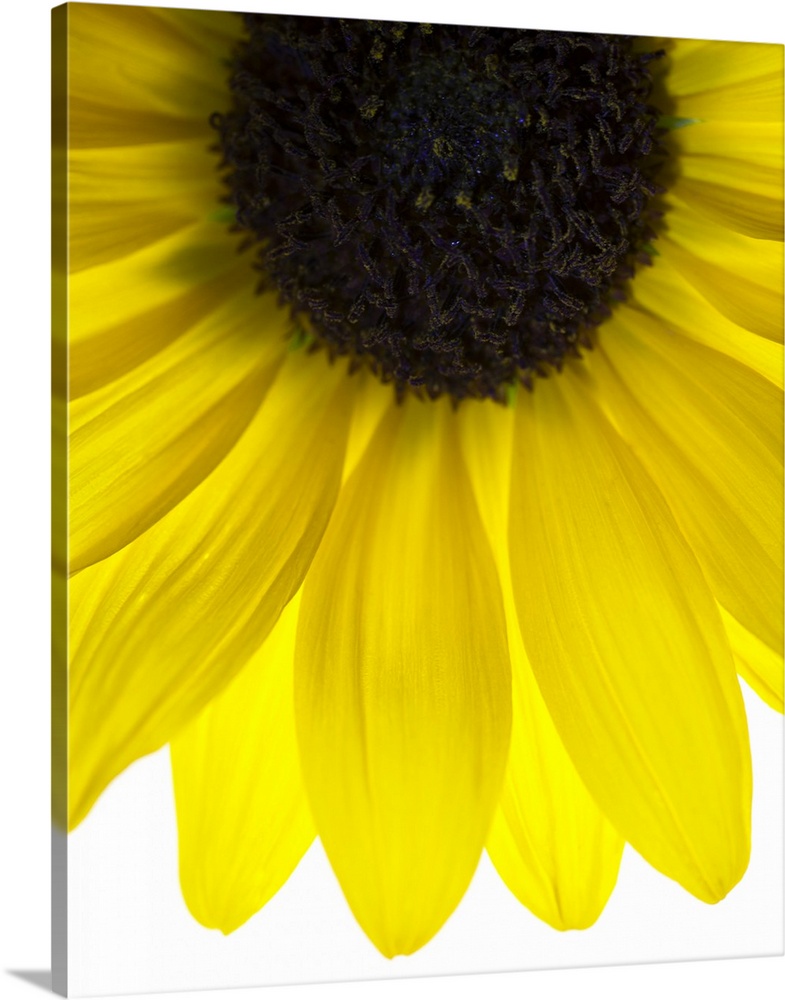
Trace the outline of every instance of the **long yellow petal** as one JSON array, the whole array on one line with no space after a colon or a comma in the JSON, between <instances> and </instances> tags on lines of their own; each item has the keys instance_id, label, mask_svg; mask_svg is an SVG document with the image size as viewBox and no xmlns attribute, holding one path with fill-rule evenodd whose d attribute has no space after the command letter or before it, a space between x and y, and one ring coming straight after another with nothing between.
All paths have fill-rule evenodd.
<instances>
[{"instance_id":1,"label":"long yellow petal","mask_svg":"<svg viewBox=\"0 0 785 1000\"><path fill-rule=\"evenodd\" d=\"M110 555L147 530L198 485L227 454L255 414L286 352L285 335L290 319L271 294L262 299L247 291L233 298L168 347L119 380L75 402L71 407L70 470L70 566L73 573Z\"/></svg>"},{"instance_id":2,"label":"long yellow petal","mask_svg":"<svg viewBox=\"0 0 785 1000\"><path fill-rule=\"evenodd\" d=\"M299 743L306 786L319 836L357 920L383 955L409 954L426 943L454 910L473 876L494 811L506 761L510 727L510 676L503 607L496 570L471 491L448 401L426 405L412 399L388 410L362 460L346 485L304 588L296 650L295 691Z\"/></svg>"},{"instance_id":3,"label":"long yellow petal","mask_svg":"<svg viewBox=\"0 0 785 1000\"><path fill-rule=\"evenodd\" d=\"M67 579L61 568L53 565L51 579L51 808L53 824L60 830L66 830L68 821L68 745L67 732L68 728L67 633Z\"/></svg>"},{"instance_id":4,"label":"long yellow petal","mask_svg":"<svg viewBox=\"0 0 785 1000\"><path fill-rule=\"evenodd\" d=\"M510 577L507 532L514 413L512 408L472 402L463 404L460 413L461 438L478 505L492 545L503 588L512 671L513 722L508 766L498 809L486 846L494 866L513 894L537 916L557 929L584 928L595 922L614 888L624 843L587 792L563 746L541 696L523 647L516 615Z\"/></svg>"},{"instance_id":5,"label":"long yellow petal","mask_svg":"<svg viewBox=\"0 0 785 1000\"><path fill-rule=\"evenodd\" d=\"M676 151L680 161L684 157L718 157L744 160L753 165L783 170L783 150L782 141L784 128L782 118L772 122L711 120L694 122L688 126L669 131L667 139L669 146Z\"/></svg>"},{"instance_id":6,"label":"long yellow petal","mask_svg":"<svg viewBox=\"0 0 785 1000\"><path fill-rule=\"evenodd\" d=\"M487 842L487 850L497 872L516 897L539 918L558 930L584 929L596 923L616 884L624 841L602 813L578 775L554 727L518 639L519 650L511 645L513 669L513 725L509 763L498 811Z\"/></svg>"},{"instance_id":7,"label":"long yellow petal","mask_svg":"<svg viewBox=\"0 0 785 1000\"><path fill-rule=\"evenodd\" d=\"M749 858L751 781L748 738L744 709L728 646L713 597L662 496L633 455L599 411L584 386L585 370L578 364L519 396L513 462L510 527L512 580L524 644L541 691L564 744L587 788L620 833L653 865L705 901L722 899L743 874Z\"/></svg>"},{"instance_id":8,"label":"long yellow petal","mask_svg":"<svg viewBox=\"0 0 785 1000\"><path fill-rule=\"evenodd\" d=\"M761 337L737 325L716 310L664 255L655 256L652 266L639 269L631 288L631 301L638 304L651 314L658 317L677 332L727 355L762 375L781 389L783 385L783 352L782 345Z\"/></svg>"},{"instance_id":9,"label":"long yellow petal","mask_svg":"<svg viewBox=\"0 0 785 1000\"><path fill-rule=\"evenodd\" d=\"M66 399L53 393L51 407L51 463L52 485L51 528L52 563L60 572L67 574L68 518L68 482L67 449L68 420Z\"/></svg>"},{"instance_id":10,"label":"long yellow petal","mask_svg":"<svg viewBox=\"0 0 785 1000\"><path fill-rule=\"evenodd\" d=\"M293 663L299 596L288 604L266 641L227 688L170 742L178 827L180 880L185 901L194 917L203 925L230 933L256 913L273 896L288 878L316 835L300 774L294 720Z\"/></svg>"},{"instance_id":11,"label":"long yellow petal","mask_svg":"<svg viewBox=\"0 0 785 1000\"><path fill-rule=\"evenodd\" d=\"M228 13L101 5L75 4L68 10L69 58L68 132L70 149L121 147L195 139L209 143L214 135L208 123L212 112L226 109L226 61L242 26L239 18Z\"/></svg>"},{"instance_id":12,"label":"long yellow petal","mask_svg":"<svg viewBox=\"0 0 785 1000\"><path fill-rule=\"evenodd\" d=\"M357 387L342 480L346 481L359 463L373 439L374 434L385 414L389 409L395 389L391 384L383 384L369 371L361 371L356 374Z\"/></svg>"},{"instance_id":13,"label":"long yellow petal","mask_svg":"<svg viewBox=\"0 0 785 1000\"><path fill-rule=\"evenodd\" d=\"M714 595L729 612L774 651L781 652L783 607L782 516L782 392L753 372L725 356L675 334L653 318L626 309L618 311L602 340L602 350L587 362L597 381L598 395L662 491L701 564ZM604 356L610 361L612 371L602 364Z\"/></svg>"},{"instance_id":14,"label":"long yellow petal","mask_svg":"<svg viewBox=\"0 0 785 1000\"><path fill-rule=\"evenodd\" d=\"M68 346L70 398L74 399L93 391L120 377L168 345L237 290L249 287L249 261L237 257L235 240L230 237L224 224L213 221L193 225L126 257L76 273L68 278L69 298Z\"/></svg>"},{"instance_id":15,"label":"long yellow petal","mask_svg":"<svg viewBox=\"0 0 785 1000\"><path fill-rule=\"evenodd\" d=\"M679 159L679 178L673 189L677 193L682 180L720 186L736 192L737 199L754 200L774 211L783 203L782 188L782 166L728 156L686 156ZM782 219L772 217L772 222L782 240ZM697 129L701 125L690 126Z\"/></svg>"},{"instance_id":16,"label":"long yellow petal","mask_svg":"<svg viewBox=\"0 0 785 1000\"><path fill-rule=\"evenodd\" d=\"M115 117L121 117L125 110L158 113L168 117L190 119L206 124L211 114L226 105L225 80L228 72L216 52L210 59L203 46L176 28L171 17L161 18L155 8L96 4L75 4L69 11L69 83L71 95L78 100L87 100L114 109Z\"/></svg>"},{"instance_id":17,"label":"long yellow petal","mask_svg":"<svg viewBox=\"0 0 785 1000\"><path fill-rule=\"evenodd\" d=\"M159 522L119 552L71 579L71 826L79 823L107 783L134 759L158 748L225 686L259 647L302 582L328 521L340 482L353 388L343 367L299 352L285 364L254 420L230 453L209 477Z\"/></svg>"},{"instance_id":18,"label":"long yellow petal","mask_svg":"<svg viewBox=\"0 0 785 1000\"><path fill-rule=\"evenodd\" d=\"M713 223L690 210L673 195L665 227L656 246L710 303L735 323L763 337L781 342L783 338L783 243L776 240L753 239Z\"/></svg>"},{"instance_id":19,"label":"long yellow petal","mask_svg":"<svg viewBox=\"0 0 785 1000\"><path fill-rule=\"evenodd\" d=\"M186 141L197 139L206 142L210 140L210 130L203 118L188 118L142 107L123 110L122 115L118 114L116 107L87 96L78 96L71 93L68 100L69 114L68 138L72 149L94 149L108 147L129 147L151 143L163 143L179 139Z\"/></svg>"},{"instance_id":20,"label":"long yellow petal","mask_svg":"<svg viewBox=\"0 0 785 1000\"><path fill-rule=\"evenodd\" d=\"M184 141L126 148L72 150L69 157L69 269L71 273L127 255L197 221L216 209L224 192L218 173L219 157L209 149L207 137L189 142Z\"/></svg>"},{"instance_id":21,"label":"long yellow petal","mask_svg":"<svg viewBox=\"0 0 785 1000\"><path fill-rule=\"evenodd\" d=\"M765 124L774 123L782 118L783 95L782 86L782 69L722 87L687 95L674 95L673 105L676 117L691 120L713 120L731 122L760 122ZM780 50L780 59L783 46L772 46Z\"/></svg>"},{"instance_id":22,"label":"long yellow petal","mask_svg":"<svg viewBox=\"0 0 785 1000\"><path fill-rule=\"evenodd\" d=\"M155 8L155 12L158 17L172 26L178 34L189 41L203 51L212 54L215 59L225 61L227 52L236 44L242 33L242 15L226 11L171 8Z\"/></svg>"},{"instance_id":23,"label":"long yellow petal","mask_svg":"<svg viewBox=\"0 0 785 1000\"><path fill-rule=\"evenodd\" d=\"M783 46L740 43L696 43L677 40L669 43L672 50L666 84L674 115L692 123L669 133L667 140L679 170L672 190L703 215L748 237L782 240Z\"/></svg>"},{"instance_id":24,"label":"long yellow petal","mask_svg":"<svg viewBox=\"0 0 785 1000\"><path fill-rule=\"evenodd\" d=\"M668 39L667 48L670 56L667 83L668 92L676 97L685 98L689 95L711 94L729 87L743 86L762 77L782 76L783 54L782 45L741 42L708 41L685 39ZM741 120L753 120L755 116L751 115Z\"/></svg>"},{"instance_id":25,"label":"long yellow petal","mask_svg":"<svg viewBox=\"0 0 785 1000\"><path fill-rule=\"evenodd\" d=\"M740 190L737 186L700 180L682 176L678 182L678 194L694 208L716 222L744 235L757 239L782 240L783 234L781 205L776 201ZM734 163L728 162L728 174L734 174Z\"/></svg>"},{"instance_id":26,"label":"long yellow petal","mask_svg":"<svg viewBox=\"0 0 785 1000\"><path fill-rule=\"evenodd\" d=\"M783 690L785 686L785 679L783 675L783 652L776 652L769 647L741 625L733 616L720 605L720 612L734 657L738 673L768 705L781 713L783 712Z\"/></svg>"}]
</instances>

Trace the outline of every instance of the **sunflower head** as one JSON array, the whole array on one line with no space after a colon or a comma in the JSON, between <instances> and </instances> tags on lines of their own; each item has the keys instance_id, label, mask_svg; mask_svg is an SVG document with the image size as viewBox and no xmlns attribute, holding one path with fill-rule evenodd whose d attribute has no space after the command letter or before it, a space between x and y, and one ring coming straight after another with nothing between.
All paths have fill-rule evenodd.
<instances>
[{"instance_id":1,"label":"sunflower head","mask_svg":"<svg viewBox=\"0 0 785 1000\"><path fill-rule=\"evenodd\" d=\"M238 222L257 239L262 270L296 312L305 314L321 345L359 359L400 390L420 386L427 394L502 398L510 384L561 364L606 314L610 297L631 274L634 257L652 236L650 206L663 153L656 140L658 114L649 104L653 51L635 52L631 40L613 36L258 15L246 15L247 39L236 53L232 82L233 110L216 117Z\"/></svg>"}]
</instances>

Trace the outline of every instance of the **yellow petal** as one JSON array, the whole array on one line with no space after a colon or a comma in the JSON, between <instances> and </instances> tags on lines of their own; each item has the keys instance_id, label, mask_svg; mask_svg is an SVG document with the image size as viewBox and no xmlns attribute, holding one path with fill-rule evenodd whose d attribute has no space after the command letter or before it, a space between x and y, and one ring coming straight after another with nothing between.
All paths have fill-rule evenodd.
<instances>
[{"instance_id":1,"label":"yellow petal","mask_svg":"<svg viewBox=\"0 0 785 1000\"><path fill-rule=\"evenodd\" d=\"M671 40L665 43L671 54L665 79L668 105L675 116L693 122L668 134L666 141L671 148L678 175L671 190L706 217L749 237L782 240L782 211L783 47L778 45Z\"/></svg>"},{"instance_id":2,"label":"yellow petal","mask_svg":"<svg viewBox=\"0 0 785 1000\"><path fill-rule=\"evenodd\" d=\"M219 207L223 192L217 169L219 158L204 139L126 148L72 150L69 157L69 266L71 273L125 256L194 223Z\"/></svg>"},{"instance_id":3,"label":"yellow petal","mask_svg":"<svg viewBox=\"0 0 785 1000\"><path fill-rule=\"evenodd\" d=\"M744 160L751 164L783 170L783 120L779 119L771 122L710 120L694 122L688 126L672 130L668 133L667 141L678 157L718 157Z\"/></svg>"},{"instance_id":4,"label":"yellow petal","mask_svg":"<svg viewBox=\"0 0 785 1000\"><path fill-rule=\"evenodd\" d=\"M70 398L82 396L116 379L164 348L240 287L248 287L249 262L237 258L235 242L226 231L225 225L212 222L193 225L126 257L76 273L68 279L69 304L68 335Z\"/></svg>"},{"instance_id":5,"label":"yellow petal","mask_svg":"<svg viewBox=\"0 0 785 1000\"><path fill-rule=\"evenodd\" d=\"M51 529L52 563L62 573L67 573L68 517L68 483L67 438L68 427L67 404L63 398L53 394L51 404L51 492L52 496L51 511Z\"/></svg>"},{"instance_id":6,"label":"yellow petal","mask_svg":"<svg viewBox=\"0 0 785 1000\"><path fill-rule=\"evenodd\" d=\"M722 313L738 325L766 338L781 342L783 338L783 243L775 240L753 239L718 225L690 210L673 195L664 230L656 246L698 291Z\"/></svg>"},{"instance_id":7,"label":"yellow petal","mask_svg":"<svg viewBox=\"0 0 785 1000\"><path fill-rule=\"evenodd\" d=\"M737 232L756 239L781 240L783 236L781 203L741 190L737 186L710 182L682 176L678 182L678 194L694 208L711 219ZM729 160L728 173L733 174L733 162Z\"/></svg>"},{"instance_id":8,"label":"yellow petal","mask_svg":"<svg viewBox=\"0 0 785 1000\"><path fill-rule=\"evenodd\" d=\"M226 104L226 60L241 29L240 19L228 13L98 5L76 5L68 10L69 54L68 134L70 148L100 148L197 139L210 144L215 137L208 120L212 112L222 110Z\"/></svg>"},{"instance_id":9,"label":"yellow petal","mask_svg":"<svg viewBox=\"0 0 785 1000\"><path fill-rule=\"evenodd\" d=\"M765 702L779 712L783 713L783 658L782 651L777 652L773 650L746 629L720 605L720 612L736 663L737 671Z\"/></svg>"},{"instance_id":10,"label":"yellow petal","mask_svg":"<svg viewBox=\"0 0 785 1000\"><path fill-rule=\"evenodd\" d=\"M69 84L72 97L113 109L115 117L121 117L127 111L143 111L168 117L196 120L209 135L208 118L215 111L226 105L225 79L227 70L220 59L177 29L170 18L161 18L155 8L90 4L78 4L69 10Z\"/></svg>"},{"instance_id":11,"label":"yellow petal","mask_svg":"<svg viewBox=\"0 0 785 1000\"><path fill-rule=\"evenodd\" d=\"M749 855L751 779L746 718L730 654L714 600L660 493L587 394L585 369L576 364L557 377L539 381L533 393L519 395L513 460L510 530L512 580L524 644L541 691L564 744L587 788L618 831L654 866L706 901L720 900L744 873Z\"/></svg>"},{"instance_id":12,"label":"yellow petal","mask_svg":"<svg viewBox=\"0 0 785 1000\"><path fill-rule=\"evenodd\" d=\"M65 574L61 569L53 566L51 578L51 797L52 820L57 829L66 830L68 821L68 728L67 633L68 625L67 602L67 582Z\"/></svg>"},{"instance_id":13,"label":"yellow petal","mask_svg":"<svg viewBox=\"0 0 785 1000\"><path fill-rule=\"evenodd\" d=\"M740 42L707 41L684 39L668 39L667 46L670 55L667 79L667 87L670 94L683 98L692 94L705 94L709 96L716 91L735 86L743 86L761 77L782 76L783 52L782 45ZM753 120L754 116L750 114L747 120Z\"/></svg>"},{"instance_id":14,"label":"yellow petal","mask_svg":"<svg viewBox=\"0 0 785 1000\"><path fill-rule=\"evenodd\" d=\"M585 929L597 921L616 884L624 841L605 818L579 778L551 720L524 655L513 652L513 727L508 768L496 816L487 843L487 850L497 872L516 897L539 918L558 930Z\"/></svg>"},{"instance_id":15,"label":"yellow petal","mask_svg":"<svg viewBox=\"0 0 785 1000\"><path fill-rule=\"evenodd\" d=\"M729 358L677 335L647 315L620 309L603 336L602 349L588 364L597 379L599 396L665 496L681 528L696 553L715 596L729 612L773 650L782 650L783 585L782 542L782 393L773 385ZM601 364L608 357L612 371Z\"/></svg>"},{"instance_id":16,"label":"yellow petal","mask_svg":"<svg viewBox=\"0 0 785 1000\"><path fill-rule=\"evenodd\" d=\"M757 372L779 387L783 388L783 351L781 345L758 336L739 326L717 311L664 255L656 256L652 266L639 269L631 288L631 299L651 314L655 315L671 329L698 342L724 353Z\"/></svg>"},{"instance_id":17,"label":"yellow petal","mask_svg":"<svg viewBox=\"0 0 785 1000\"><path fill-rule=\"evenodd\" d=\"M706 88L698 93L680 94L671 89L671 75L667 80L668 93L672 97L676 117L712 121L737 122L773 122L782 121L782 45L757 45L752 47L760 49L762 64L759 73L754 76L729 81L726 85ZM723 69L721 59L713 57L721 73Z\"/></svg>"},{"instance_id":18,"label":"yellow petal","mask_svg":"<svg viewBox=\"0 0 785 1000\"><path fill-rule=\"evenodd\" d=\"M266 641L227 688L171 741L171 755L178 825L180 880L185 901L194 917L203 925L230 933L265 905L289 877L315 836L300 773L294 721L293 663L299 596L288 604Z\"/></svg>"},{"instance_id":19,"label":"yellow petal","mask_svg":"<svg viewBox=\"0 0 785 1000\"><path fill-rule=\"evenodd\" d=\"M340 484L352 390L342 365L329 365L324 356L296 354L285 364L255 418L231 452L209 477L159 522L119 552L71 579L71 826L81 821L105 785L134 759L158 748L225 686L262 643L302 581L326 526Z\"/></svg>"},{"instance_id":20,"label":"yellow petal","mask_svg":"<svg viewBox=\"0 0 785 1000\"><path fill-rule=\"evenodd\" d=\"M559 930L588 927L597 920L615 884L624 843L587 792L561 742L537 686L521 641L510 581L507 531L514 409L483 403L465 402L460 409L461 438L478 505L494 551L503 589L512 671L513 722L508 766L498 809L486 846L493 864L512 893L537 916Z\"/></svg>"},{"instance_id":21,"label":"yellow petal","mask_svg":"<svg viewBox=\"0 0 785 1000\"><path fill-rule=\"evenodd\" d=\"M227 454L255 414L283 358L289 313L279 308L272 294L262 299L247 291L226 303L167 348L119 380L75 402L71 407L70 472L70 563L72 573L110 555L147 530L204 479Z\"/></svg>"},{"instance_id":22,"label":"yellow petal","mask_svg":"<svg viewBox=\"0 0 785 1000\"><path fill-rule=\"evenodd\" d=\"M357 387L344 468L343 477L344 483L357 466L373 438L375 432L384 415L389 409L394 397L395 390L393 384L383 384L368 370L358 372L355 376Z\"/></svg>"},{"instance_id":23,"label":"yellow petal","mask_svg":"<svg viewBox=\"0 0 785 1000\"><path fill-rule=\"evenodd\" d=\"M206 121L200 118L183 118L176 115L142 108L136 109L123 109L122 115L118 115L116 106L98 101L87 96L81 97L71 93L68 101L69 113L68 136L71 148L92 149L107 147L124 147L172 141L178 139L186 141L196 139L206 143L210 141L211 133Z\"/></svg>"},{"instance_id":24,"label":"yellow petal","mask_svg":"<svg viewBox=\"0 0 785 1000\"><path fill-rule=\"evenodd\" d=\"M177 33L202 50L213 55L217 60L226 60L226 55L237 42L242 33L242 15L227 11L169 8L155 8L155 12L158 17L172 26Z\"/></svg>"},{"instance_id":25,"label":"yellow petal","mask_svg":"<svg viewBox=\"0 0 785 1000\"><path fill-rule=\"evenodd\" d=\"M52 318L51 333L51 390L53 395L64 401L68 394L68 352L67 348L68 332L68 277L61 265L62 261L56 259L62 250L62 257L66 256L64 251L65 241L57 231L57 226L53 221L53 257L51 275Z\"/></svg>"},{"instance_id":26,"label":"yellow petal","mask_svg":"<svg viewBox=\"0 0 785 1000\"><path fill-rule=\"evenodd\" d=\"M723 226L752 238L781 241L783 237L783 225L782 170L756 165L738 159L713 157L684 157L679 163L680 174L672 186L673 193L686 202L694 209Z\"/></svg>"},{"instance_id":27,"label":"yellow petal","mask_svg":"<svg viewBox=\"0 0 785 1000\"><path fill-rule=\"evenodd\" d=\"M447 401L426 405L412 399L388 410L358 467L345 486L304 589L295 659L296 714L303 772L318 833L352 910L366 933L384 955L409 954L426 943L454 910L473 876L493 814L506 761L510 722L509 662L499 581L458 446L454 416Z\"/></svg>"}]
</instances>

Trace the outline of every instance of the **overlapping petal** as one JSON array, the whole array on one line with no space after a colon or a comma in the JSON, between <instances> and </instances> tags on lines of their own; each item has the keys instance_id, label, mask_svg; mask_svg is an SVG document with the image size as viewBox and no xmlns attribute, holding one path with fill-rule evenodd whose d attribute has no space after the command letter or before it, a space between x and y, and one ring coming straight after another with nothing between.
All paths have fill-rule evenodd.
<instances>
[{"instance_id":1,"label":"overlapping petal","mask_svg":"<svg viewBox=\"0 0 785 1000\"><path fill-rule=\"evenodd\" d=\"M783 134L783 48L779 45L703 42L676 40L669 44L669 64L666 80L667 94L677 121L692 123L673 131L668 137L677 177L672 190L701 215L748 237L783 240L782 142Z\"/></svg>"},{"instance_id":2,"label":"overlapping petal","mask_svg":"<svg viewBox=\"0 0 785 1000\"><path fill-rule=\"evenodd\" d=\"M387 956L411 953L433 936L460 900L474 872L495 809L507 755L510 726L510 677L502 599L496 572L458 444L455 422L446 400L438 404L391 406L346 486L304 588L296 653L296 708L303 772L318 833L356 918L379 950Z\"/></svg>"},{"instance_id":3,"label":"overlapping petal","mask_svg":"<svg viewBox=\"0 0 785 1000\"><path fill-rule=\"evenodd\" d=\"M720 605L719 610L734 657L738 673L771 708L783 713L783 657L781 651L775 651L746 629L728 612Z\"/></svg>"},{"instance_id":4,"label":"overlapping petal","mask_svg":"<svg viewBox=\"0 0 785 1000\"><path fill-rule=\"evenodd\" d=\"M774 44L712 41L687 39L671 39L667 46L670 57L667 79L667 92L676 100L696 102L702 94L708 102L716 94L710 117L716 120L735 120L723 98L727 89L743 88L752 81L779 78L780 94L782 90L781 76L783 64L782 46ZM746 113L739 116L740 121L757 120L761 117L752 95L746 98Z\"/></svg>"},{"instance_id":5,"label":"overlapping petal","mask_svg":"<svg viewBox=\"0 0 785 1000\"><path fill-rule=\"evenodd\" d=\"M232 240L227 237L224 224L205 220L124 257L79 272L69 277L68 369L70 398L75 399L101 388L141 364L166 347L242 288L248 289L247 260L238 260Z\"/></svg>"},{"instance_id":6,"label":"overlapping petal","mask_svg":"<svg viewBox=\"0 0 785 1000\"><path fill-rule=\"evenodd\" d=\"M170 742L178 826L180 879L184 898L194 916L203 924L230 933L256 913L274 895L290 875L315 836L300 772L295 730L293 688L293 659L299 600L298 595L288 604L268 638L230 685Z\"/></svg>"},{"instance_id":7,"label":"overlapping petal","mask_svg":"<svg viewBox=\"0 0 785 1000\"><path fill-rule=\"evenodd\" d=\"M584 390L580 367L539 383L535 392L518 398L514 444L510 520L510 552L513 586L524 643L542 694L564 744L589 791L621 834L655 867L674 878L700 898L712 902L722 898L745 872L749 854L751 777L746 719L729 649L715 603L695 559L657 487Z\"/></svg>"},{"instance_id":8,"label":"overlapping petal","mask_svg":"<svg viewBox=\"0 0 785 1000\"><path fill-rule=\"evenodd\" d=\"M206 125L204 135L194 140L130 147L72 150L68 162L69 197L69 270L73 273L125 256L199 221L205 210L218 203L222 192L214 154L209 148L211 138Z\"/></svg>"},{"instance_id":9,"label":"overlapping petal","mask_svg":"<svg viewBox=\"0 0 785 1000\"><path fill-rule=\"evenodd\" d=\"M104 388L75 402L71 409L70 462L70 567L75 572L116 552L154 524L203 481L232 448L257 411L281 363L289 321L271 295L260 301L248 288L208 314L171 345Z\"/></svg>"},{"instance_id":10,"label":"overlapping petal","mask_svg":"<svg viewBox=\"0 0 785 1000\"><path fill-rule=\"evenodd\" d=\"M689 40L673 39L667 45L669 62L665 84L677 117L691 121L782 123L783 93L782 81L783 65L783 47L776 44L725 42L694 42ZM723 156L745 161L744 151L737 145L724 151Z\"/></svg>"},{"instance_id":11,"label":"overlapping petal","mask_svg":"<svg viewBox=\"0 0 785 1000\"><path fill-rule=\"evenodd\" d=\"M205 124L212 113L224 103L225 69L207 30L200 36L182 31L174 20L149 7L119 7L103 4L75 4L69 11L69 98L71 114L71 140L75 146L101 147L180 139L205 135ZM217 14L213 40L232 32L233 16Z\"/></svg>"},{"instance_id":12,"label":"overlapping petal","mask_svg":"<svg viewBox=\"0 0 785 1000\"><path fill-rule=\"evenodd\" d=\"M783 243L777 240L753 239L704 219L671 195L672 209L658 241L658 249L698 291L722 313L738 325L765 338L781 342L783 335L782 309L783 297Z\"/></svg>"},{"instance_id":13,"label":"overlapping petal","mask_svg":"<svg viewBox=\"0 0 785 1000\"><path fill-rule=\"evenodd\" d=\"M783 350L780 344L757 335L735 324L715 308L680 272L667 255L658 255L654 260L654 266L641 268L631 288L631 300L684 336L724 353L764 376L781 390L783 386Z\"/></svg>"},{"instance_id":14,"label":"overlapping petal","mask_svg":"<svg viewBox=\"0 0 785 1000\"><path fill-rule=\"evenodd\" d=\"M267 636L284 607L299 588L328 521L339 488L351 403L342 366L327 364L324 358L292 352L252 423L229 454L202 484L135 542L71 579L71 825L77 825L105 785L134 759L159 747L229 683Z\"/></svg>"},{"instance_id":15,"label":"overlapping petal","mask_svg":"<svg viewBox=\"0 0 785 1000\"><path fill-rule=\"evenodd\" d=\"M601 353L589 363L597 378L596 392L661 489L699 559L716 599L744 626L780 656L782 652L783 585L782 538L782 394L770 382L726 356L674 333L653 317L625 309L612 319L611 335L604 338ZM607 357L617 379L601 363Z\"/></svg>"},{"instance_id":16,"label":"overlapping petal","mask_svg":"<svg viewBox=\"0 0 785 1000\"><path fill-rule=\"evenodd\" d=\"M478 504L493 550L503 588L512 671L513 722L509 759L497 813L487 841L487 850L499 874L518 899L540 918L559 930L588 927L598 918L616 882L624 842L590 796L562 744L542 698L523 647L511 585L507 537L514 414L512 409L473 403L464 405L461 415L462 441Z\"/></svg>"}]
</instances>

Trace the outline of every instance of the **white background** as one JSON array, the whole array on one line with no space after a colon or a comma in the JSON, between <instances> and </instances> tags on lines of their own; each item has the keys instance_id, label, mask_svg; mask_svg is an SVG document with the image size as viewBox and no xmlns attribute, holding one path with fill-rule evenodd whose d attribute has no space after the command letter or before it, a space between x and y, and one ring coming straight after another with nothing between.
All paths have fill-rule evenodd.
<instances>
[{"instance_id":1,"label":"white background","mask_svg":"<svg viewBox=\"0 0 785 1000\"><path fill-rule=\"evenodd\" d=\"M3 308L0 332L2 430L3 648L0 730L3 769L0 838L0 994L11 997L35 997L36 985L2 971L49 969L48 622L48 60L49 4L35 0L19 1L4 11L2 26L3 115L2 200ZM756 810L760 812L751 868L746 880L721 907L705 908L650 872L629 851L623 863L620 885L598 926L582 935L546 936L588 942L568 946L582 964L606 960L615 941L635 961L652 961L663 942L706 932L706 940L765 941L753 929L768 907L779 908L782 894L781 808L771 805L781 786L781 725L770 713L756 711L751 719L756 767ZM783 42L785 33L765 2L745 2L732 8L676 3L565 3L524 10L521 4L386 0L313 0L294 4L246 3L245 8L425 20L728 38ZM493 996L570 997L577 992L615 997L689 996L693 993L753 997L779 996L785 978L782 958L415 980L268 990L263 996L302 997ZM132 851L142 851L151 878L161 879L172 863L171 831L144 843L125 819L141 784L158 796L166 790L165 756L142 761L119 782L84 832L106 843L89 847L97 878L81 882L86 891L112 891L108 920L92 927L88 944L97 955L104 946L116 949L112 960L132 966L144 946L162 955L162 969L172 956L163 934L172 928L177 899L168 886L161 886L161 911L152 913L147 893L138 893L143 911L133 910L130 888L146 878ZM520 968L551 963L541 926L500 890L492 872L473 886L465 902L432 945L447 968ZM376 957L347 921L328 871L310 858L272 905L241 931L229 966L239 968L239 952L264 952L263 937L303 910L289 900L302 874L315 876L305 898L316 901L306 919L297 921L313 950L341 963L340 934L352 932L358 967L373 976ZM218 937L188 925L189 945L180 960L184 971L212 962ZM474 963L485 946L498 959L506 947L520 948L521 962ZM115 866L111 845L120 829L128 839ZM637 905L626 911L627 884L636 884ZM119 914L125 923L125 938L112 934ZM233 8L234 3L196 3L191 6ZM97 836L98 823L113 836ZM284 963L280 948L271 958Z\"/></svg>"},{"instance_id":2,"label":"white background","mask_svg":"<svg viewBox=\"0 0 785 1000\"><path fill-rule=\"evenodd\" d=\"M75 995L94 995L117 989L133 992L161 989L369 978L660 961L778 953L782 946L782 720L746 688L755 777L753 855L744 879L721 904L708 907L653 870L630 847L625 850L617 886L598 924L583 932L558 933L534 917L513 898L484 857L464 900L435 938L414 955L389 961L378 954L357 927L319 844L314 846L283 888L261 912L228 937L201 927L188 913L178 888L176 829L167 749L134 764L105 793L69 841L69 984Z\"/></svg>"}]
</instances>

